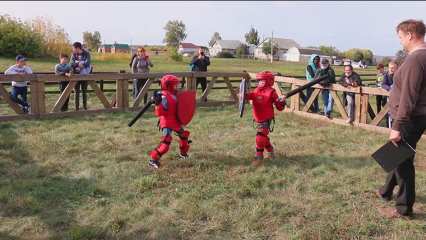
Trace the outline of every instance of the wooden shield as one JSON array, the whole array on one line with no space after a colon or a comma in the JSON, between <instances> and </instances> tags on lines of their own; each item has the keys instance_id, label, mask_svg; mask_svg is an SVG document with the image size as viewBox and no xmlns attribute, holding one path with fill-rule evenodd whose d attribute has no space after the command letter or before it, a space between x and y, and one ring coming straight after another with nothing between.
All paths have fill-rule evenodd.
<instances>
[{"instance_id":1,"label":"wooden shield","mask_svg":"<svg viewBox=\"0 0 426 240\"><path fill-rule=\"evenodd\" d=\"M246 79L242 79L241 84L240 82L239 97L239 110L240 118L242 118L244 113L246 101L247 101L245 97L246 94L248 90L248 84Z\"/></svg>"},{"instance_id":2,"label":"wooden shield","mask_svg":"<svg viewBox=\"0 0 426 240\"><path fill-rule=\"evenodd\" d=\"M178 120L182 125L186 125L189 124L193 117L195 113L196 105L196 92L192 90L184 90L186 91L182 91L178 92L177 97L177 116Z\"/></svg>"}]
</instances>

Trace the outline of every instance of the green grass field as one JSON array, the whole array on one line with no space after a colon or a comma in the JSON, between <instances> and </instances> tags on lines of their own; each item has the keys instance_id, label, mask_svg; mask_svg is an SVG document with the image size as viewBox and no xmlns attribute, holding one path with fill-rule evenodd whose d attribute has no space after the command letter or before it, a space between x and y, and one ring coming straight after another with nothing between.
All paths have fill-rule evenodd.
<instances>
[{"instance_id":1,"label":"green grass field","mask_svg":"<svg viewBox=\"0 0 426 240\"><path fill-rule=\"evenodd\" d=\"M212 71L239 72L244 70L252 72L267 70L275 71L287 75L305 75L305 70L306 64L291 62L278 62L276 61L271 64L270 62L262 60L242 59L211 58L211 64L207 70ZM124 70L129 71L129 66L130 56L122 55L115 56L113 55L108 55L104 56L100 54L93 54L92 60L95 71L108 71L117 72L120 70ZM151 56L154 67L150 70L153 72L166 72L189 71L189 67L188 65L191 59L187 57L184 58L182 62L176 62L169 59L165 55L155 56ZM35 72L46 71L53 71L54 66L58 61L55 59L30 59L28 62ZM9 66L14 64L14 59L0 57L0 71L4 71ZM356 69L357 72L362 73L375 73L375 67L371 67L366 69ZM336 66L335 69L337 74L342 74L344 69L340 66Z\"/></svg>"},{"instance_id":2,"label":"green grass field","mask_svg":"<svg viewBox=\"0 0 426 240\"><path fill-rule=\"evenodd\" d=\"M150 112L131 129L126 126L134 113L113 113L94 116L40 120L30 120L0 123L0 239L15 240L33 240L186 239L395 239L426 239L426 172L419 167L416 178L417 200L415 205L416 217L411 221L382 219L376 210L376 206L391 206L395 202L386 203L375 197L374 190L384 182L385 173L369 156L386 141L387 136L355 128L302 118L289 113L279 113L274 131L270 136L275 147L277 156L275 160L268 160L262 168L254 169L249 165L253 157L255 132L253 128L249 108L243 120L239 118L235 106L198 108L195 118L188 127L192 134L191 159L176 161L177 143L173 141L171 151L162 158L163 168L154 172L147 167L148 152L158 145L160 134L156 128L157 119ZM211 71L257 71L268 69L290 75L304 75L304 64L277 62L273 64L249 60L212 59ZM97 60L95 55L94 62L96 71L116 71L128 68L128 59ZM187 63L174 63L162 57L153 58L155 72L187 71ZM56 63L52 60L30 61L34 71L50 71ZM417 165L424 165L426 144L423 139L418 146ZM212 98L224 100L227 91L212 91ZM5 69L14 59L0 59L0 68ZM46 103L50 106L57 96L51 95ZM99 105L89 97L89 107ZM375 73L371 67L368 73Z\"/></svg>"},{"instance_id":3,"label":"green grass field","mask_svg":"<svg viewBox=\"0 0 426 240\"><path fill-rule=\"evenodd\" d=\"M253 169L250 165L254 151L254 131L249 113L240 121L234 107L200 108L189 128L192 133L191 159L180 161L175 159L177 144L173 142L171 150L162 160L164 168L154 172L147 167L147 153L158 144L160 135L156 128L156 118L149 114L132 128L126 126L133 113L104 114L93 117L23 121L0 124L0 239L236 239L426 239L426 175L424 171L417 171L417 195L416 211L422 211L413 221L382 219L377 212L375 206L393 206L376 198L373 192L384 180L385 174L369 155L385 141L386 136L357 129L309 120L285 113L278 116L275 130L271 135L278 159L266 162L264 167ZM426 152L426 143L419 144L419 153Z\"/></svg>"}]
</instances>

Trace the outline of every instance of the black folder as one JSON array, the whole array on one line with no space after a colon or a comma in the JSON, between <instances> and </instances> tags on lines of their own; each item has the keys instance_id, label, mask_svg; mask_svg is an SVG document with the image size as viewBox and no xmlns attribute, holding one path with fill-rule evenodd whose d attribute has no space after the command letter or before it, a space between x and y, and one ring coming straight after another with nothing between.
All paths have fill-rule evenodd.
<instances>
[{"instance_id":1,"label":"black folder","mask_svg":"<svg viewBox=\"0 0 426 240\"><path fill-rule=\"evenodd\" d=\"M371 155L385 171L388 172L392 171L402 163L412 157L413 157L416 152L409 144L404 141L400 141L397 148L391 141L387 143L377 150L377 151Z\"/></svg>"}]
</instances>

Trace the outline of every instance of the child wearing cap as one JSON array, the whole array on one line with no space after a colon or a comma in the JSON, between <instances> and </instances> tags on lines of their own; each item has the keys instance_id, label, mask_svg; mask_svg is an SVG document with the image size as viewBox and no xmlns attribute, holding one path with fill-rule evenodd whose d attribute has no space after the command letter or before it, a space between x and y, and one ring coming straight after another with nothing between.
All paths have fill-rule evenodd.
<instances>
[{"instance_id":1,"label":"child wearing cap","mask_svg":"<svg viewBox=\"0 0 426 240\"><path fill-rule=\"evenodd\" d=\"M15 82L17 81L12 81L12 88L11 97L13 101L19 104L24 112L24 113L28 113L29 111L29 105L27 102L27 87L28 81L23 81ZM22 55L17 55L16 58L16 64L11 66L6 70L4 74L6 75L21 74L19 75L31 74L33 73L31 68L27 65L27 59Z\"/></svg>"}]
</instances>

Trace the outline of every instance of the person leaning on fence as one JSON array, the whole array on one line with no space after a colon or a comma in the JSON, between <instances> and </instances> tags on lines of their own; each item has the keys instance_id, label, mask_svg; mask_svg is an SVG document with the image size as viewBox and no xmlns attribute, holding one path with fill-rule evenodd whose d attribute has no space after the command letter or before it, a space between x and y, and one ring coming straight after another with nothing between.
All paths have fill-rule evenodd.
<instances>
[{"instance_id":1,"label":"person leaning on fence","mask_svg":"<svg viewBox=\"0 0 426 240\"><path fill-rule=\"evenodd\" d=\"M12 81L12 88L11 95L10 95L12 100L20 105L22 110L24 113L28 113L29 111L30 106L27 101L27 93L28 91L27 86L28 82L24 81L20 82ZM11 75L18 74L20 75L31 74L33 73L31 68L27 65L27 58L26 58L22 55L17 55L16 58L16 64L11 66L6 70L4 74L7 75ZM18 97L20 96L21 98Z\"/></svg>"},{"instance_id":2,"label":"person leaning on fence","mask_svg":"<svg viewBox=\"0 0 426 240\"><path fill-rule=\"evenodd\" d=\"M388 70L385 74L384 77L382 85L381 83L381 88L389 92L392 88L393 84L393 78L394 74L398 67L398 65L395 61L391 61L388 65ZM388 128L392 128L391 127L392 118L390 116L390 114L387 114L387 124ZM388 98L388 97L383 96L387 102Z\"/></svg>"},{"instance_id":3,"label":"person leaning on fence","mask_svg":"<svg viewBox=\"0 0 426 240\"><path fill-rule=\"evenodd\" d=\"M384 65L382 64L378 64L377 67L377 81L376 79L377 87L379 87L380 88L383 82L385 73ZM376 95L376 99L377 111L378 114L381 110L381 106L382 107L386 104L387 100L386 96Z\"/></svg>"},{"instance_id":4,"label":"person leaning on fence","mask_svg":"<svg viewBox=\"0 0 426 240\"><path fill-rule=\"evenodd\" d=\"M306 68L306 78L308 81L312 81L314 79L316 71L319 69L320 69L320 59L319 55L313 54L312 54ZM313 113L317 113L319 110L318 100L316 97L310 109ZM311 88L307 88L307 92L306 99L303 101L306 103L308 101L312 94L314 90L314 88L310 87Z\"/></svg>"},{"instance_id":5,"label":"person leaning on fence","mask_svg":"<svg viewBox=\"0 0 426 240\"><path fill-rule=\"evenodd\" d=\"M425 131L426 127L426 44L424 40L426 28L423 21L413 20L406 20L397 25L396 31L401 44L408 54L404 61L395 73L393 86L391 90L389 100L390 112L393 119L392 128L388 140L397 145L403 140L415 149L418 142ZM414 156L403 162L387 176L384 186L379 189L376 193L384 200L390 200L394 197L392 192L397 184L399 188L395 198L395 208L378 208L379 212L385 217L390 218L398 218L412 215L416 196L415 187L415 175Z\"/></svg>"},{"instance_id":6,"label":"person leaning on fence","mask_svg":"<svg viewBox=\"0 0 426 240\"><path fill-rule=\"evenodd\" d=\"M210 61L209 57L205 55L203 48L199 48L198 53L198 55L194 56L191 62L191 71L196 72L205 72L207 71L207 67L210 65ZM207 78L205 77L197 77L196 80L196 89L197 89L199 84L201 84L202 91L204 92L207 87Z\"/></svg>"},{"instance_id":7,"label":"person leaning on fence","mask_svg":"<svg viewBox=\"0 0 426 240\"><path fill-rule=\"evenodd\" d=\"M138 48L137 53L137 55L133 60L131 68L132 68L132 73L144 73L148 74L150 69L153 65L151 61L144 48ZM138 95L145 83L147 82L148 78L143 78L141 79L134 79L133 82L133 98L135 99ZM144 96L144 103L148 102L147 101L148 96L147 92Z\"/></svg>"},{"instance_id":8,"label":"person leaning on fence","mask_svg":"<svg viewBox=\"0 0 426 240\"><path fill-rule=\"evenodd\" d=\"M336 82L335 78L336 78L334 70L331 68L329 60L326 58L321 59L321 64L320 69L318 69L315 75L315 78L319 78L324 76L326 75L329 77L320 83L323 87L327 87ZM322 95L324 106L324 116L325 116L330 119L333 108L333 100L331 92L327 89L323 89L322 91Z\"/></svg>"},{"instance_id":9,"label":"person leaning on fence","mask_svg":"<svg viewBox=\"0 0 426 240\"><path fill-rule=\"evenodd\" d=\"M91 58L90 53L83 48L80 42L73 43L72 55L70 63L73 73L83 75L89 75L92 69L91 64ZM78 112L80 104L79 100L80 94L81 89L83 100L83 109L87 111L87 91L88 81L78 81L75 88L75 107Z\"/></svg>"},{"instance_id":10,"label":"person leaning on fence","mask_svg":"<svg viewBox=\"0 0 426 240\"><path fill-rule=\"evenodd\" d=\"M348 88L354 87L358 87L362 85L362 82L360 77L357 73L353 71L353 67L350 65L345 65L344 68L344 74L341 76L340 81L341 85ZM348 117L347 123L351 123L354 121L355 117L355 93L347 92L346 91L346 96L347 104L346 108L348 115L349 119Z\"/></svg>"},{"instance_id":11,"label":"person leaning on fence","mask_svg":"<svg viewBox=\"0 0 426 240\"><path fill-rule=\"evenodd\" d=\"M71 76L71 71L72 69L69 63L69 59L68 55L64 54L60 54L59 59L59 64L55 65L54 71L56 75L67 76L67 77ZM59 82L59 87L61 95L62 94L68 85L69 81L64 80ZM68 96L64 104L61 108L61 111L68 111L69 97L70 96Z\"/></svg>"}]
</instances>

